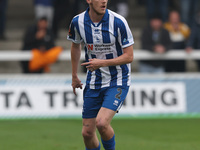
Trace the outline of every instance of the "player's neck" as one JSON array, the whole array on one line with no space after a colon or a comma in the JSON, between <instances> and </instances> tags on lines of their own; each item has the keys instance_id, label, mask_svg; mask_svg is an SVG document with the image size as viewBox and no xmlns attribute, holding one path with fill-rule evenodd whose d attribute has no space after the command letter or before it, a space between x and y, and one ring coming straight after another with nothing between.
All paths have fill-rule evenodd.
<instances>
[{"instance_id":1,"label":"player's neck","mask_svg":"<svg viewBox=\"0 0 200 150\"><path fill-rule=\"evenodd\" d=\"M92 21L93 22L100 22L102 19L104 15L105 14L99 14L93 10L89 10L89 14L90 18Z\"/></svg>"}]
</instances>

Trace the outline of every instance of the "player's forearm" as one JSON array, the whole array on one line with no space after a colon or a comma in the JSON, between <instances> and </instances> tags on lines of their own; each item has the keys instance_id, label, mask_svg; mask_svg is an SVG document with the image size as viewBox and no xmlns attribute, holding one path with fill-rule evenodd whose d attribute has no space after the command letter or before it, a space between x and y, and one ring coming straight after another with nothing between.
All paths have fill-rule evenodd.
<instances>
[{"instance_id":1,"label":"player's forearm","mask_svg":"<svg viewBox=\"0 0 200 150\"><path fill-rule=\"evenodd\" d=\"M122 54L122 55L116 58L112 59L105 60L105 62L104 62L102 67L112 66L123 65L124 64L128 64L132 62L133 60L133 56L129 56L128 54Z\"/></svg>"},{"instance_id":2,"label":"player's forearm","mask_svg":"<svg viewBox=\"0 0 200 150\"><path fill-rule=\"evenodd\" d=\"M72 77L77 77L78 67L80 60L81 53L81 49L80 45L72 44L71 51L71 57L72 71Z\"/></svg>"},{"instance_id":3,"label":"player's forearm","mask_svg":"<svg viewBox=\"0 0 200 150\"><path fill-rule=\"evenodd\" d=\"M123 51L124 53L120 56L116 58L110 59L89 59L89 62L82 63L81 65L84 66L91 71L93 71L100 68L101 67L115 66L120 65L131 63L133 60L133 46L129 46L129 47L123 49Z\"/></svg>"},{"instance_id":4,"label":"player's forearm","mask_svg":"<svg viewBox=\"0 0 200 150\"><path fill-rule=\"evenodd\" d=\"M133 47L131 46L129 47L128 47L124 49L124 53L120 56L116 58L112 59L109 59L105 60L102 67L110 66L114 66L126 64L131 63L133 60Z\"/></svg>"}]
</instances>

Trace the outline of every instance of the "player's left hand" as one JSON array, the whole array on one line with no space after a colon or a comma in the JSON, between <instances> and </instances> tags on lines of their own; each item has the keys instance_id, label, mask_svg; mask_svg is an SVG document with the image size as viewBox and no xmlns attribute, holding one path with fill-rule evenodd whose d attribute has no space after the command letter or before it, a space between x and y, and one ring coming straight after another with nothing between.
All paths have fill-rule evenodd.
<instances>
[{"instance_id":1,"label":"player's left hand","mask_svg":"<svg viewBox=\"0 0 200 150\"><path fill-rule=\"evenodd\" d=\"M86 66L87 69L91 71L94 71L98 69L103 66L103 64L104 60L100 59L93 58L95 59L89 59L89 62L82 63L81 66Z\"/></svg>"}]
</instances>

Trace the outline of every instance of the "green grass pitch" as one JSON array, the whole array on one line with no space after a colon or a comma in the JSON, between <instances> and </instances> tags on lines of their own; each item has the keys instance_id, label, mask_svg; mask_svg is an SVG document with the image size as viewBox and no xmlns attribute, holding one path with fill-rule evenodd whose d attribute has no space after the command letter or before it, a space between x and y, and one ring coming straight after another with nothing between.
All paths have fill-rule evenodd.
<instances>
[{"instance_id":1,"label":"green grass pitch","mask_svg":"<svg viewBox=\"0 0 200 150\"><path fill-rule=\"evenodd\" d=\"M116 150L200 150L200 119L115 119L112 121L112 125L115 131L116 135ZM0 120L0 150L84 150L84 145L82 140L81 131L82 124L81 120L77 119L62 119L42 120Z\"/></svg>"}]
</instances>

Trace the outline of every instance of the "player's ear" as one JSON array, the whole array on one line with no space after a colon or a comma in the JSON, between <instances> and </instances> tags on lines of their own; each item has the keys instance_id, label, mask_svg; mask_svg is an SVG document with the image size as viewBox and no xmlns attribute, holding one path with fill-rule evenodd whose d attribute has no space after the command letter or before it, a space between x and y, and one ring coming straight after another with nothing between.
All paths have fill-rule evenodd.
<instances>
[{"instance_id":1,"label":"player's ear","mask_svg":"<svg viewBox=\"0 0 200 150\"><path fill-rule=\"evenodd\" d=\"M91 2L91 0L86 0L86 1L89 5Z\"/></svg>"}]
</instances>

